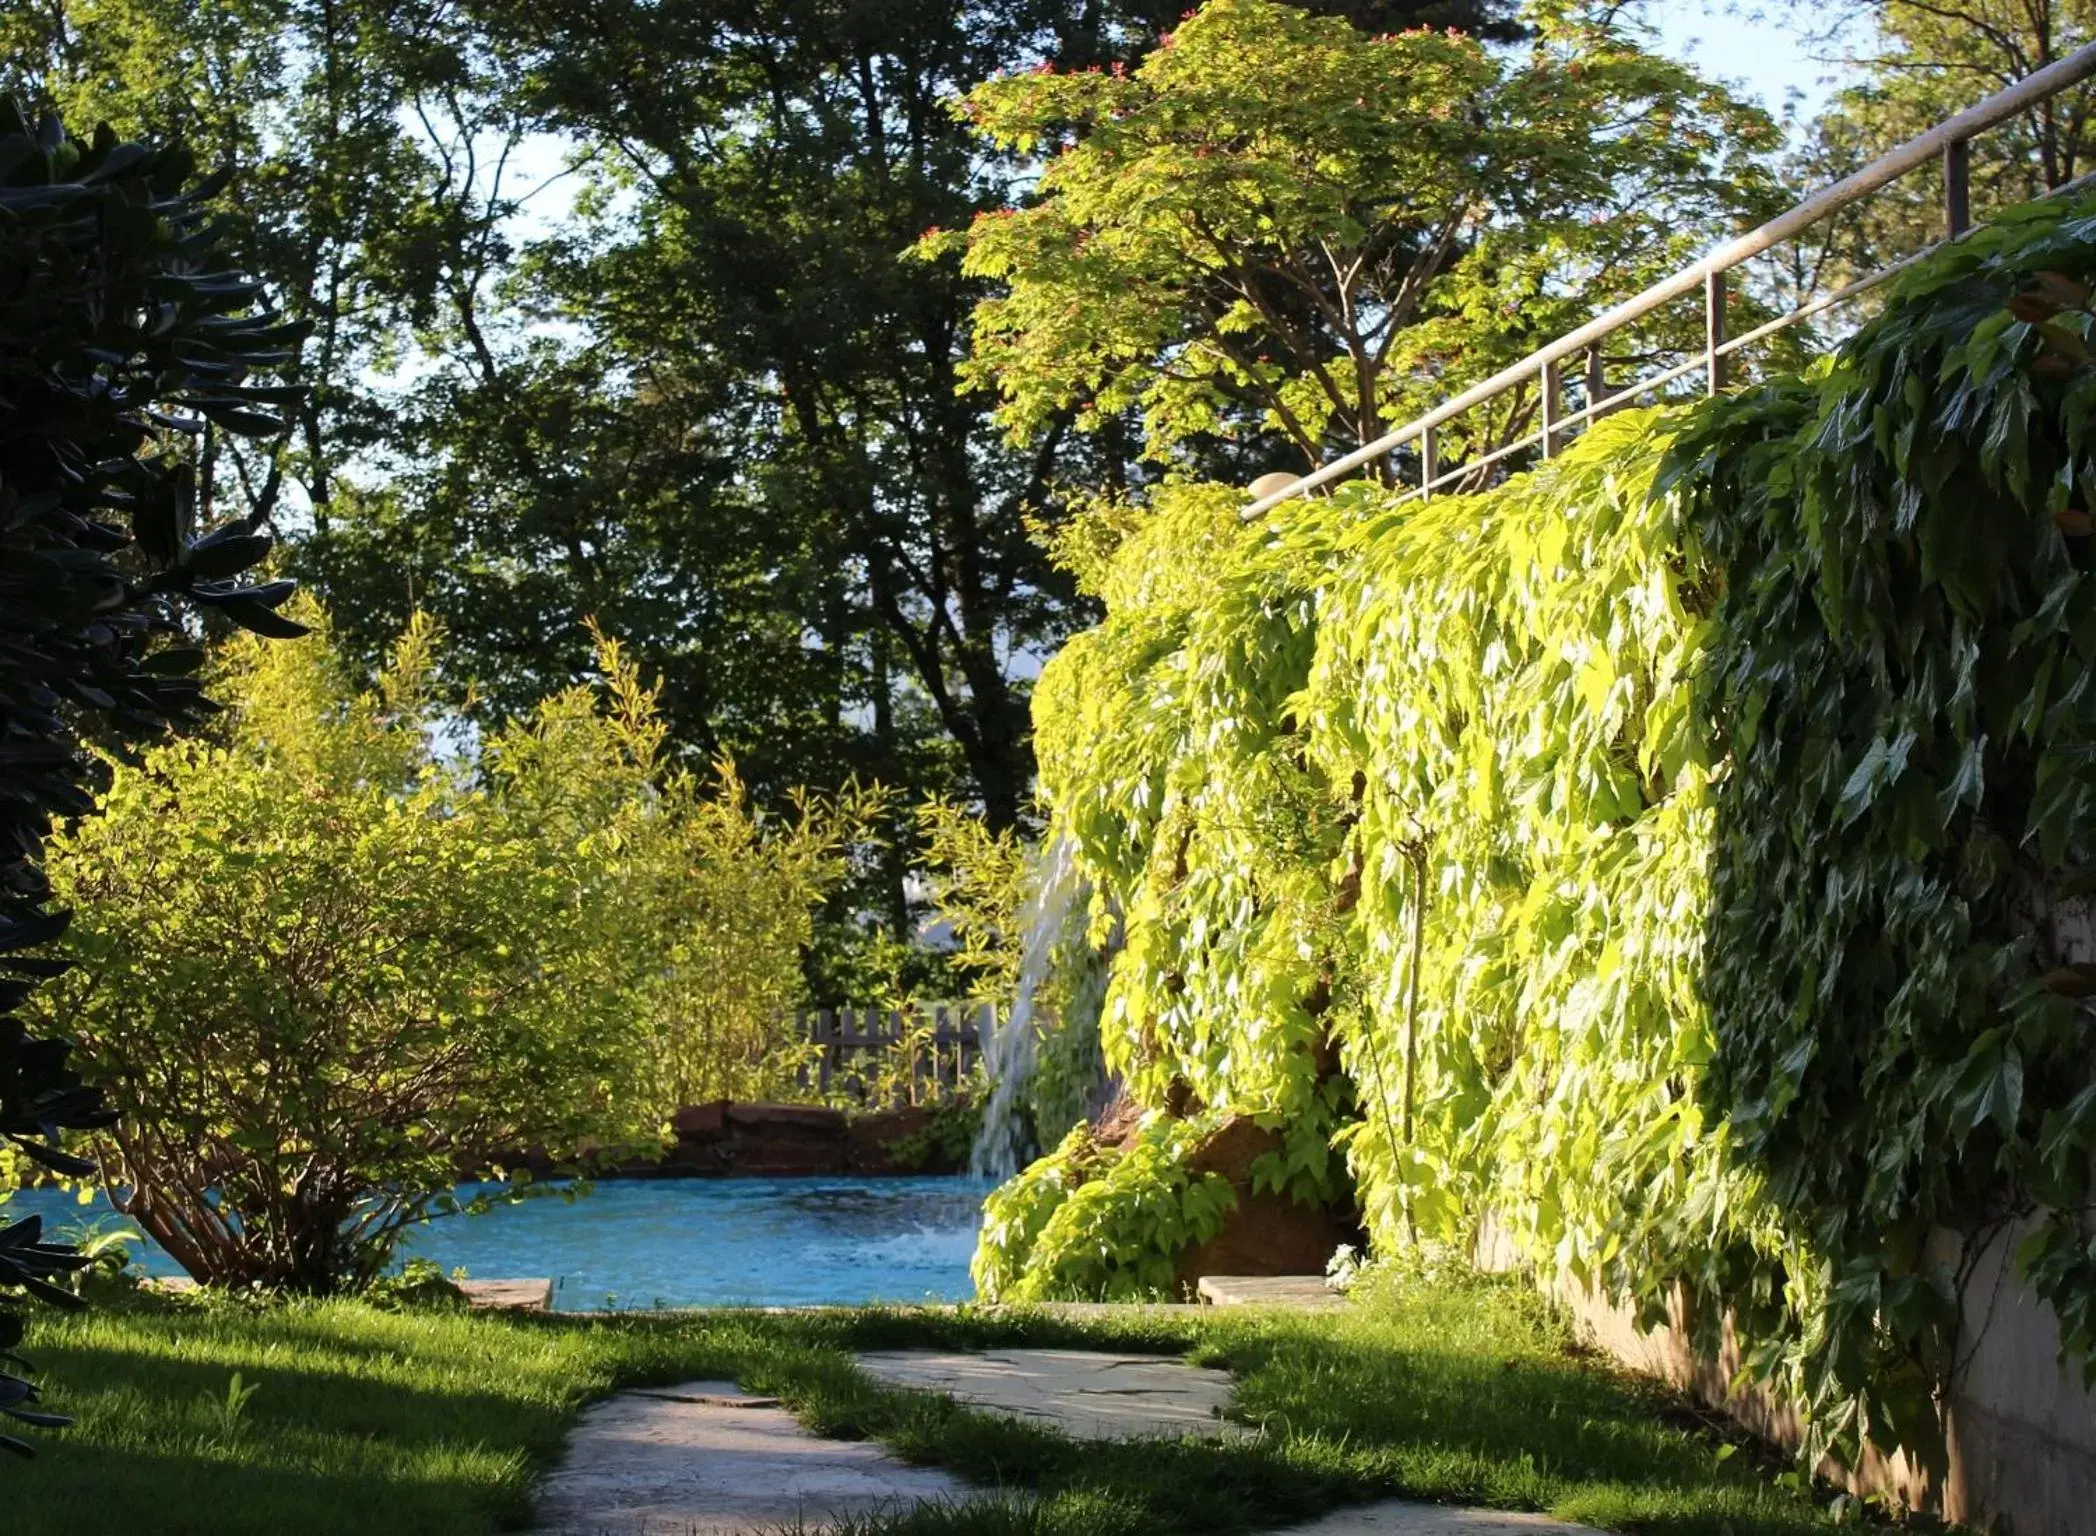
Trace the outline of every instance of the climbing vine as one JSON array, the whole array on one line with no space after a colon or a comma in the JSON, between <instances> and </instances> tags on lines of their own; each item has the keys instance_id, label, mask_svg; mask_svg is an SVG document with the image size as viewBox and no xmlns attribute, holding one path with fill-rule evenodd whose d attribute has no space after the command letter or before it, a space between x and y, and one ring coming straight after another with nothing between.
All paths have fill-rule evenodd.
<instances>
[{"instance_id":1,"label":"climbing vine","mask_svg":"<svg viewBox=\"0 0 2096 1536\"><path fill-rule=\"evenodd\" d=\"M1765 1175L1767 1198L1815 1264L1784 1271L1789 1325L1771 1342L1803 1399L1825 1406L1827 1435L1912 1441L1932 1425L1930 1392L1957 1358L1958 1278L1977 1244L2012 1223L2028 1277L2058 1311L2068 1354L2096 1363L2096 1255L2087 1226L2096 1107L2088 996L2095 989L2096 703L2088 688L2096 647L2089 496L2096 479L2096 367L2089 348L2096 211L2085 204L2022 209L1934 258L1820 377L1755 393L1693 423L1669 468L1671 490L1728 580L1715 619L1702 711L1724 726L1729 776L1717 809L1703 981L1718 1032L1700 1100L1727 1124L1735 1162Z\"/></svg>"},{"instance_id":2,"label":"climbing vine","mask_svg":"<svg viewBox=\"0 0 2096 1536\"><path fill-rule=\"evenodd\" d=\"M1402 503L1365 484L1243 524L1233 488L1169 484L1069 541L1108 616L1049 666L1035 695L1044 794L1098 895L1125 923L1101 1025L1107 1061L1153 1114L1129 1193L1170 1184L1205 1116L1253 1113L1289 1128L1261 1177L1307 1198L1329 1198L1351 1179L1376 1244L1508 1247L1545 1279L1595 1285L1660 1317L1685 1294L1702 1329L1732 1316L1755 1368L1801 1407L1811 1453L1932 1440L1936 1389L1955 1362L1959 1278L1976 1247L2013 1222L2029 1279L2058 1310L2069 1355L2096 1357L2096 1249L2085 1221L2096 1142L2096 1063L2087 1046L2096 972L2095 598L2090 589L2096 402L2096 211L2083 202L2018 212L1910 270L1872 321L1813 371L1727 400L1614 416L1553 461L1482 495ZM1106 1292L1122 1282L1071 1257L1105 1231L1132 1270L1194 1242L1180 1221L1145 1237L1109 1215L1116 1164L1079 1136L994 1200L977 1274L993 1292Z\"/></svg>"},{"instance_id":3,"label":"climbing vine","mask_svg":"<svg viewBox=\"0 0 2096 1536\"><path fill-rule=\"evenodd\" d=\"M1055 1150L991 1196L985 1210L986 1239L974 1261L974 1278L985 1299L1025 1302L1075 1295L1107 1300L1142 1300L1174 1296L1177 1251L1216 1235L1238 1200L1232 1184L1218 1173L1190 1170L1188 1160L1214 1126L1212 1121L1159 1118L1144 1126L1124 1148L1098 1146L1086 1124L1074 1127Z\"/></svg>"}]
</instances>

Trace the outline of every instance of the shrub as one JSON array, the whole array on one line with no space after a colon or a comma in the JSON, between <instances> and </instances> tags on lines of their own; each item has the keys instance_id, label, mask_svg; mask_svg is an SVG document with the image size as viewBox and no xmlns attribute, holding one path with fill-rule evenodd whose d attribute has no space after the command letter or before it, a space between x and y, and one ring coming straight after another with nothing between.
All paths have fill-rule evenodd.
<instances>
[{"instance_id":1,"label":"shrub","mask_svg":"<svg viewBox=\"0 0 2096 1536\"><path fill-rule=\"evenodd\" d=\"M248 383L251 370L276 364L293 332L259 311L257 286L223 269L206 210L211 188L195 184L183 151L121 142L105 128L85 142L50 118L32 127L13 104L0 101L0 608L8 617L0 660L0 1144L61 1170L76 1166L55 1149L59 1131L105 1124L108 1112L70 1066L65 1041L30 1037L15 1010L61 963L26 954L63 930L36 862L50 819L88 810L88 767L74 735L82 727L134 738L197 719L206 705L193 678L185 605L192 601L268 634L297 632L273 612L289 585L239 580L270 548L258 529L238 522L200 532L192 440L207 431L265 435L281 429L271 410L297 393ZM53 1281L87 1261L62 1245L45 1243L35 1218L0 1229L0 1294L24 1290L58 1303L70 1296ZM47 1424L28 1382L0 1372L0 1415ZM21 1319L0 1309L0 1353L20 1340ZM0 1435L0 1447L24 1452L23 1442Z\"/></svg>"},{"instance_id":2,"label":"shrub","mask_svg":"<svg viewBox=\"0 0 2096 1536\"><path fill-rule=\"evenodd\" d=\"M823 893L817 829L772 839L751 821L735 791L705 801L686 777L662 777L652 696L609 647L605 688L568 690L492 737L478 755L439 756L441 725L423 702L438 639L425 622L409 628L374 691L356 691L327 645L326 617L307 608L317 639L295 648L236 642L221 655L214 684L232 707L224 731L152 749L137 766L114 765L101 813L53 842L51 871L63 898L75 904L78 965L50 1000L123 1118L102 1137L105 1183L128 1188L124 1209L201 1282L322 1292L374 1279L408 1226L454 1207L454 1179L520 1148L642 1144L658 1137L678 1075L662 1055L690 1045L672 1008L706 986L754 978L761 998L790 984L798 954L770 947L794 902L802 916ZM715 925L735 890L768 916L749 929Z\"/></svg>"},{"instance_id":3,"label":"shrub","mask_svg":"<svg viewBox=\"0 0 2096 1536\"><path fill-rule=\"evenodd\" d=\"M813 943L816 907L840 889L849 877L848 851L871 843L886 796L852 783L831 796L794 791L782 816L756 810L732 761L720 758L704 776L671 766L655 701L614 642L600 639L606 708L587 686L566 691L488 744L489 785L535 837L572 842L600 874L587 904L606 947L629 967L635 1017L642 1030L635 1090L660 1119L680 1106L722 1099L758 1101L792 1098L813 1050L797 1029L794 1006L803 999L802 954Z\"/></svg>"}]
</instances>

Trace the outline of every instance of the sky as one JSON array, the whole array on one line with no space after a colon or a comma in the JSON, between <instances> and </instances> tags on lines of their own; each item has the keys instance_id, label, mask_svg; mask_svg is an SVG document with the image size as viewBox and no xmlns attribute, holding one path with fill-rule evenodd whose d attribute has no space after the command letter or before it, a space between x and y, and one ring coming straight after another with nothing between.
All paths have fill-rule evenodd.
<instances>
[{"instance_id":1,"label":"sky","mask_svg":"<svg viewBox=\"0 0 2096 1536\"><path fill-rule=\"evenodd\" d=\"M1798 117L1809 119L1829 94L1830 65L1816 61L1798 34L1798 18L1779 6L1767 7L1773 14L1762 17L1750 13L1761 7L1745 7L1722 0L1650 0L1641 8L1644 22L1655 30L1654 50L1693 64L1705 75L1717 77L1759 101L1780 119L1793 92L1799 97Z\"/></svg>"}]
</instances>

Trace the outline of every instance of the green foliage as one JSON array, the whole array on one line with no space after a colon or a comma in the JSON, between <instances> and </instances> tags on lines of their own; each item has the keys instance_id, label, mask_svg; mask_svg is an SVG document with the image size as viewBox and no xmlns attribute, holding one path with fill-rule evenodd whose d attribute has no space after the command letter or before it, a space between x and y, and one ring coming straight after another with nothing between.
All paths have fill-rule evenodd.
<instances>
[{"instance_id":1,"label":"green foliage","mask_svg":"<svg viewBox=\"0 0 2096 1536\"><path fill-rule=\"evenodd\" d=\"M1486 494L1401 504L1363 484L1244 525L1229 487L1164 486L1088 576L1109 614L1050 664L1037 689L1044 794L1098 894L1127 924L1103 1015L1106 1057L1146 1106L1276 1116L1291 1140L1268 1177L1298 1191L1333 1187L1326 1148L1343 1150L1380 1250L1471 1245L1484 1223L1546 1277L1594 1283L1657 1314L1684 1283L1707 1330L1733 1311L1750 1356L1805 1412L1809 1453L1934 1439L1932 1390L1954 1359L1959 1267L2014 1217L2028 1274L2059 1311L2069 1356L2091 1359L2089 1188L2096 1080L2081 1046L2091 991L2086 869L2096 862L2089 505L2096 220L2086 204L2026 210L1922 264L1828 366L1725 402L1608 418L1559 459ZM977 1272L987 1290L1041 1284L1034 1255L1053 1228L1105 1229L1104 1193L1078 1140L996 1198Z\"/></svg>"},{"instance_id":2,"label":"green foliage","mask_svg":"<svg viewBox=\"0 0 2096 1536\"><path fill-rule=\"evenodd\" d=\"M1767 115L1639 47L1612 23L1545 16L1527 50L1492 49L1475 36L1423 28L1374 36L1269 0L1209 0L1131 71L1038 71L995 78L973 89L957 108L996 148L1043 162L1036 199L1021 209L983 211L968 229L927 236L921 253L964 252L963 272L1004 285L976 306L965 382L998 395L997 420L1022 440L1065 420L1093 430L1139 414L1148 456L1172 459L1203 438L1269 435L1305 466L1366 441L1682 264L1714 234L1770 205L1774 186L1761 158L1777 142ZM1446 453L1474 425L1485 447L1521 435L1537 407L1529 390L1445 433ZM1621 337L1619 346L1680 345L1680 331Z\"/></svg>"},{"instance_id":3,"label":"green foliage","mask_svg":"<svg viewBox=\"0 0 2096 1536\"><path fill-rule=\"evenodd\" d=\"M433 1260L418 1256L407 1259L398 1272L378 1276L361 1294L361 1299L378 1310L465 1310L469 1305L468 1297L459 1284L467 1272L460 1268L450 1277Z\"/></svg>"},{"instance_id":4,"label":"green foliage","mask_svg":"<svg viewBox=\"0 0 2096 1536\"><path fill-rule=\"evenodd\" d=\"M1013 449L953 386L979 284L948 263L897 262L928 225L959 226L1024 194L1027 165L985 153L942 103L995 72L1051 55L1072 66L1137 59L1180 14L1184 0L883 0L741 8L727 25L712 0L71 0L0 6L0 88L158 140L179 137L231 178L219 211L240 264L266 274L307 335L283 337L284 367L307 391L281 409L292 430L255 439L206 432L198 491L206 522L232 507L293 532L284 567L329 598L344 649L373 670L415 611L433 613L452 635L437 686L445 703L492 727L590 672L589 616L624 638L660 689L676 755L695 763L733 756L758 806L784 813L794 786L871 782L978 803L996 826L1019 822L1030 786L1025 664L1091 616L1025 531L1027 513L1056 521L1065 483L1113 480L1127 445L1056 431ZM889 851L830 912L808 974L823 1003L869 1003L897 968L886 946L858 943L856 915L876 911L895 945L909 941L909 827L895 816ZM1509 38L1513 0L1319 0L1366 30L1453 24Z\"/></svg>"},{"instance_id":5,"label":"green foliage","mask_svg":"<svg viewBox=\"0 0 2096 1536\"><path fill-rule=\"evenodd\" d=\"M927 1122L920 1128L888 1142L884 1148L893 1167L906 1171L925 1169L941 1172L965 1168L982 1120L981 1098L973 1096L932 1106Z\"/></svg>"},{"instance_id":6,"label":"green foliage","mask_svg":"<svg viewBox=\"0 0 2096 1536\"><path fill-rule=\"evenodd\" d=\"M451 1206L455 1178L535 1146L569 1158L586 1145L650 1143L677 1103L769 1084L783 1007L793 1000L811 911L837 877L831 805L774 834L753 820L729 769L705 783L664 768L652 698L614 647L604 646L604 686L565 691L482 742L477 761L434 757L426 682L439 650L432 625L411 626L374 691L355 690L328 646L326 617L306 608L320 639L296 648L237 643L221 655L216 683L233 709L221 735L152 748L137 765L114 763L100 812L53 841L54 885L77 909L74 971L47 1000L124 1118L104 1134L104 1182L131 1189L125 1211L201 1282L321 1291L368 1282L385 1267L404 1228Z\"/></svg>"},{"instance_id":7,"label":"green foliage","mask_svg":"<svg viewBox=\"0 0 2096 1536\"><path fill-rule=\"evenodd\" d=\"M1791 1340L1782 1361L1828 1437L1912 1440L1931 1420L1930 1393L1956 1356L1957 1278L1979 1244L2015 1217L2029 1274L2060 1315L2065 1353L2096 1374L2096 1261L2088 1232L2096 1093L2088 1056L2091 868L2096 866L2096 703L2087 686L2096 646L2088 505L2096 480L2096 361L2089 348L2096 211L2085 201L2017 210L1931 260L1820 378L1742 399L1692 425L1669 472L1689 525L1726 573L1699 709L1719 726L1729 774L1717 807L1704 978L1717 1052L1699 1094L1814 1264L1754 1272L1752 1290L1784 1299L1807 1346Z\"/></svg>"},{"instance_id":8,"label":"green foliage","mask_svg":"<svg viewBox=\"0 0 2096 1536\"><path fill-rule=\"evenodd\" d=\"M1036 1162L987 1198L983 1234L971 1271L980 1295L986 1300L1016 1302L1070 1299L1121 1301L1176 1298L1178 1253L1219 1233L1238 1197L1228 1180L1214 1172L1193 1173L1186 1165L1191 1154L1215 1127L1214 1121L1152 1118L1121 1148L1095 1143L1088 1123L1073 1127L1054 1152Z\"/></svg>"},{"instance_id":9,"label":"green foliage","mask_svg":"<svg viewBox=\"0 0 2096 1536\"><path fill-rule=\"evenodd\" d=\"M226 267L220 234L186 151L121 141L106 125L83 141L50 117L32 127L11 101L0 99L0 494L0 603L10 637L0 663L0 1130L9 1175L24 1157L68 1173L82 1168L56 1146L61 1131L104 1125L109 1111L69 1063L64 1039L29 1037L17 1012L38 980L64 971L64 962L24 954L65 930L37 861L50 821L89 811L89 767L75 732L131 739L197 721L208 708L196 682L191 632L199 606L263 634L298 634L298 627L274 611L290 593L289 582L248 583L242 576L267 556L271 541L253 524L235 521L198 533L195 438L213 432L262 436L280 429L274 408L297 403L300 393L251 382L252 372L279 364L298 331L259 307L259 287ZM79 1302L59 1281L92 1263L63 1244L45 1242L38 1218L0 1226L0 1297L24 1291L60 1306ZM37 1388L0 1370L0 1416L35 1425L63 1423L36 1408ZM0 1307L0 1357L21 1340L22 1320ZM26 1453L24 1442L0 1435L0 1448Z\"/></svg>"}]
</instances>

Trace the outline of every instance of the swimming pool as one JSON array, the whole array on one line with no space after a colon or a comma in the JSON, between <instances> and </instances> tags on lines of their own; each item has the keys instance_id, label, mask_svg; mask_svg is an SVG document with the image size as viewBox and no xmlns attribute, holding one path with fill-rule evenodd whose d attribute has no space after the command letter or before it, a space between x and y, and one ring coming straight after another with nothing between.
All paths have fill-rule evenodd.
<instances>
[{"instance_id":1,"label":"swimming pool","mask_svg":"<svg viewBox=\"0 0 2096 1536\"><path fill-rule=\"evenodd\" d=\"M555 1306L560 1310L645 1309L659 1306L840 1304L966 1300L973 1292L967 1273L988 1185L956 1177L610 1180L571 1202L546 1194L478 1216L441 1218L413 1235L402 1251L481 1278L551 1277L556 1281ZM88 1208L55 1191L23 1191L0 1209L0 1220L40 1211L53 1231L84 1223L120 1221L99 1198ZM182 1273L164 1253L146 1243L136 1257L149 1274Z\"/></svg>"}]
</instances>

